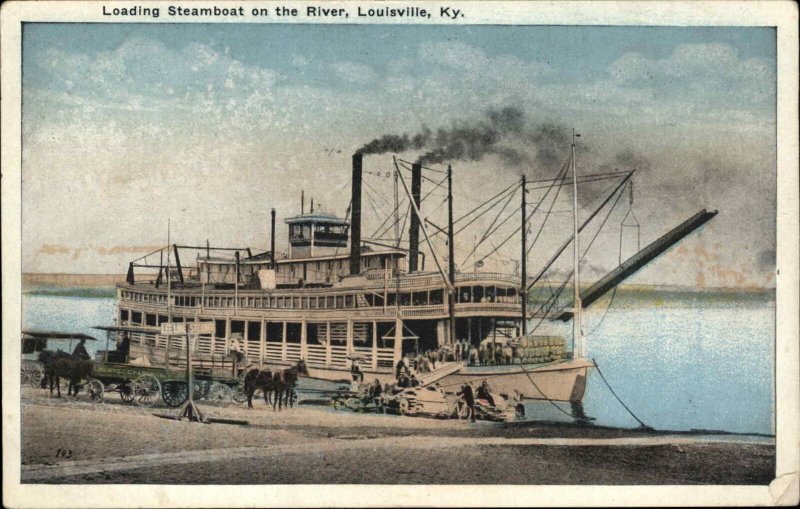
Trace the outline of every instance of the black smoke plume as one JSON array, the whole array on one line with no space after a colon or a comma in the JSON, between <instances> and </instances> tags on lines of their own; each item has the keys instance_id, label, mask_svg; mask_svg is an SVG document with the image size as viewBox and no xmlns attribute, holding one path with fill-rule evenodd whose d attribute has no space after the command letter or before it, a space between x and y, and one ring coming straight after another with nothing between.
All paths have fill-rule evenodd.
<instances>
[{"instance_id":1,"label":"black smoke plume","mask_svg":"<svg viewBox=\"0 0 800 509\"><path fill-rule=\"evenodd\" d=\"M510 106L505 108L487 110L480 119L469 121L463 120L454 122L451 127L438 129L435 133L425 127L416 135L400 134L388 134L372 140L358 150L359 154L378 154L390 152L398 153L413 150L425 150L416 162L423 164L435 164L450 161L479 161L488 156L496 156L508 167L538 166L551 167L559 164L568 154L570 137L566 128L552 123L532 123L528 117L520 108Z\"/></svg>"}]
</instances>

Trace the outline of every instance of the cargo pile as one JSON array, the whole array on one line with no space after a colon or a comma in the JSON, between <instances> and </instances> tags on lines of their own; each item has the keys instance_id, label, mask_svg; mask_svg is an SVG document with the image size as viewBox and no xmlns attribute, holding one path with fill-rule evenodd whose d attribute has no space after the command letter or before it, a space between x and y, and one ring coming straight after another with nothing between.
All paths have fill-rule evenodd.
<instances>
[{"instance_id":1,"label":"cargo pile","mask_svg":"<svg viewBox=\"0 0 800 509\"><path fill-rule=\"evenodd\" d=\"M565 339L553 336L536 336L521 340L517 355L521 357L522 364L535 363L541 363L550 362L563 359L567 357L567 352L565 348Z\"/></svg>"}]
</instances>

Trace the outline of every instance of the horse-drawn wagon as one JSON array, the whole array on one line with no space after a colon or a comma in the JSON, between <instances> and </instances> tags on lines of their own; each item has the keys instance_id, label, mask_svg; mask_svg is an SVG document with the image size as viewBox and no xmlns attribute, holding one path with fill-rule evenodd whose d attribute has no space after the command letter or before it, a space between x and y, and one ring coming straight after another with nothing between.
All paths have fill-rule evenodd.
<instances>
[{"instance_id":1,"label":"horse-drawn wagon","mask_svg":"<svg viewBox=\"0 0 800 509\"><path fill-rule=\"evenodd\" d=\"M75 340L97 340L93 337L82 333L69 333L61 332L28 330L22 332L21 382L21 386L39 387L45 376L45 366L39 357L42 352L47 350L51 340L65 341L69 341L71 351Z\"/></svg>"},{"instance_id":2,"label":"horse-drawn wagon","mask_svg":"<svg viewBox=\"0 0 800 509\"><path fill-rule=\"evenodd\" d=\"M22 348L21 386L44 387L43 381L50 373L54 378L50 389L57 388L59 397L62 388L76 395L83 389L91 401L103 402L106 392L117 392L124 402L151 407L161 400L169 407L178 407L188 400L185 349L177 345L168 345L160 363L157 355L145 355L140 347L136 351L136 356L130 356L130 343L141 345L153 344L165 338L158 336L159 329L152 327L102 326L95 328L106 332L106 350L97 350L92 362L88 354L76 356L73 347L75 341L98 340L88 334L45 331L23 331ZM234 359L221 356L199 356L192 360L193 378L193 399L234 400L243 401L243 372ZM69 340L68 350L48 350L50 340ZM76 369L80 364L85 368Z\"/></svg>"},{"instance_id":3,"label":"horse-drawn wagon","mask_svg":"<svg viewBox=\"0 0 800 509\"><path fill-rule=\"evenodd\" d=\"M180 342L172 346L168 339L159 334L160 329L156 327L114 326L99 326L95 329L106 331L107 337L106 349L98 351L95 356L96 364L93 376L103 383L106 391L118 392L122 400L144 406L154 406L160 399L169 407L178 407L187 401L189 396L186 369L185 345ZM197 400L207 398L218 400L230 399L242 393L242 371L233 358L222 356L198 356L192 360L192 397ZM139 346L136 357L131 356L131 342ZM159 355L158 346L164 341L163 355ZM114 350L108 349L111 344L116 345Z\"/></svg>"}]
</instances>

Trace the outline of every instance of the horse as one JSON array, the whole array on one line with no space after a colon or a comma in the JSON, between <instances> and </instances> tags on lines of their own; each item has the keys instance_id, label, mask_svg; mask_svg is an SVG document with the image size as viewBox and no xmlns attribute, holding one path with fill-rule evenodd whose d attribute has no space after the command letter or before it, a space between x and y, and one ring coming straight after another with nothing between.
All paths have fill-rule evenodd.
<instances>
[{"instance_id":1,"label":"horse","mask_svg":"<svg viewBox=\"0 0 800 509\"><path fill-rule=\"evenodd\" d=\"M502 363L509 365L513 363L514 349L508 345L504 345L501 349Z\"/></svg>"},{"instance_id":2,"label":"horse","mask_svg":"<svg viewBox=\"0 0 800 509\"><path fill-rule=\"evenodd\" d=\"M264 392L265 403L269 406L269 394L274 392L273 409L281 410L285 400L287 407L289 406L292 392L301 374L305 375L309 374L304 360L299 360L296 365L288 368L280 369L266 370L252 369L245 375L244 382L244 390L248 403L248 408L253 408L252 401L252 397L256 390L260 389Z\"/></svg>"},{"instance_id":3,"label":"horse","mask_svg":"<svg viewBox=\"0 0 800 509\"><path fill-rule=\"evenodd\" d=\"M48 350L43 350L39 355L38 359L44 366L45 375L42 380L41 387L46 389L49 382L50 394L52 397L54 386L57 392L57 397L61 398L60 385L60 378L63 377L69 380L68 394L77 397L80 381L91 377L93 373L93 362L90 360L85 360L77 358L61 350L55 352Z\"/></svg>"}]
</instances>

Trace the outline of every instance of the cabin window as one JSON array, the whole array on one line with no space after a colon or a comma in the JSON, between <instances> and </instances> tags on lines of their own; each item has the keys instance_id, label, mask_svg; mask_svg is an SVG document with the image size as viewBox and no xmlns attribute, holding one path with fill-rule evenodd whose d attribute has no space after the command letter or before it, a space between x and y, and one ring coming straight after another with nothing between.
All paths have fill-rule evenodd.
<instances>
[{"instance_id":1,"label":"cabin window","mask_svg":"<svg viewBox=\"0 0 800 509\"><path fill-rule=\"evenodd\" d=\"M302 324L294 322L286 322L286 339L287 343L300 343L301 339L301 332Z\"/></svg>"},{"instance_id":2,"label":"cabin window","mask_svg":"<svg viewBox=\"0 0 800 509\"><path fill-rule=\"evenodd\" d=\"M481 286L471 287L472 291L472 302L485 302L484 298L485 294L485 288Z\"/></svg>"},{"instance_id":3,"label":"cabin window","mask_svg":"<svg viewBox=\"0 0 800 509\"><path fill-rule=\"evenodd\" d=\"M222 338L226 337L226 320L215 320L215 337Z\"/></svg>"},{"instance_id":4,"label":"cabin window","mask_svg":"<svg viewBox=\"0 0 800 509\"><path fill-rule=\"evenodd\" d=\"M140 325L142 324L142 314L143 313L134 311L135 312L132 312L131 322L135 324Z\"/></svg>"},{"instance_id":5,"label":"cabin window","mask_svg":"<svg viewBox=\"0 0 800 509\"><path fill-rule=\"evenodd\" d=\"M317 309L318 307L318 297L309 297L309 308L313 309Z\"/></svg>"},{"instance_id":6,"label":"cabin window","mask_svg":"<svg viewBox=\"0 0 800 509\"><path fill-rule=\"evenodd\" d=\"M395 293L388 293L387 305L390 306L395 306L397 303L397 294Z\"/></svg>"},{"instance_id":7,"label":"cabin window","mask_svg":"<svg viewBox=\"0 0 800 509\"><path fill-rule=\"evenodd\" d=\"M157 316L152 314L145 314L145 324L148 326L155 326L157 325L156 320L157 320Z\"/></svg>"},{"instance_id":8,"label":"cabin window","mask_svg":"<svg viewBox=\"0 0 800 509\"><path fill-rule=\"evenodd\" d=\"M401 293L400 296L400 305L402 306L406 306L410 305L410 298L411 298L409 293Z\"/></svg>"},{"instance_id":9,"label":"cabin window","mask_svg":"<svg viewBox=\"0 0 800 509\"><path fill-rule=\"evenodd\" d=\"M120 322L123 323L129 321L129 311L126 309L120 309Z\"/></svg>"},{"instance_id":10,"label":"cabin window","mask_svg":"<svg viewBox=\"0 0 800 509\"><path fill-rule=\"evenodd\" d=\"M276 300L277 308L285 308L285 299L282 297L277 297Z\"/></svg>"},{"instance_id":11,"label":"cabin window","mask_svg":"<svg viewBox=\"0 0 800 509\"><path fill-rule=\"evenodd\" d=\"M255 321L249 321L247 328L247 342L259 342L260 340L261 326L261 322Z\"/></svg>"},{"instance_id":12,"label":"cabin window","mask_svg":"<svg viewBox=\"0 0 800 509\"><path fill-rule=\"evenodd\" d=\"M165 315L158 315L158 324L165 323L167 322L167 316Z\"/></svg>"},{"instance_id":13,"label":"cabin window","mask_svg":"<svg viewBox=\"0 0 800 509\"><path fill-rule=\"evenodd\" d=\"M325 338L325 331L326 324L308 323L306 331L306 341L308 345L322 345Z\"/></svg>"},{"instance_id":14,"label":"cabin window","mask_svg":"<svg viewBox=\"0 0 800 509\"><path fill-rule=\"evenodd\" d=\"M231 335L236 334L240 334L244 335L245 329L245 322L241 320L231 320Z\"/></svg>"},{"instance_id":15,"label":"cabin window","mask_svg":"<svg viewBox=\"0 0 800 509\"><path fill-rule=\"evenodd\" d=\"M345 295L344 298L344 307L349 308L354 307L354 296L352 295Z\"/></svg>"},{"instance_id":16,"label":"cabin window","mask_svg":"<svg viewBox=\"0 0 800 509\"><path fill-rule=\"evenodd\" d=\"M300 298L299 297L296 297L292 298L292 308L299 309L297 308L301 308Z\"/></svg>"},{"instance_id":17,"label":"cabin window","mask_svg":"<svg viewBox=\"0 0 800 509\"><path fill-rule=\"evenodd\" d=\"M430 291L430 304L433 305L439 305L443 303L443 291L441 290L432 290L434 291Z\"/></svg>"},{"instance_id":18,"label":"cabin window","mask_svg":"<svg viewBox=\"0 0 800 509\"><path fill-rule=\"evenodd\" d=\"M347 341L347 322L333 322L329 324L328 335L330 339L332 346L345 346Z\"/></svg>"},{"instance_id":19,"label":"cabin window","mask_svg":"<svg viewBox=\"0 0 800 509\"><path fill-rule=\"evenodd\" d=\"M283 322L266 322L266 341L272 343L281 343L283 334Z\"/></svg>"}]
</instances>

